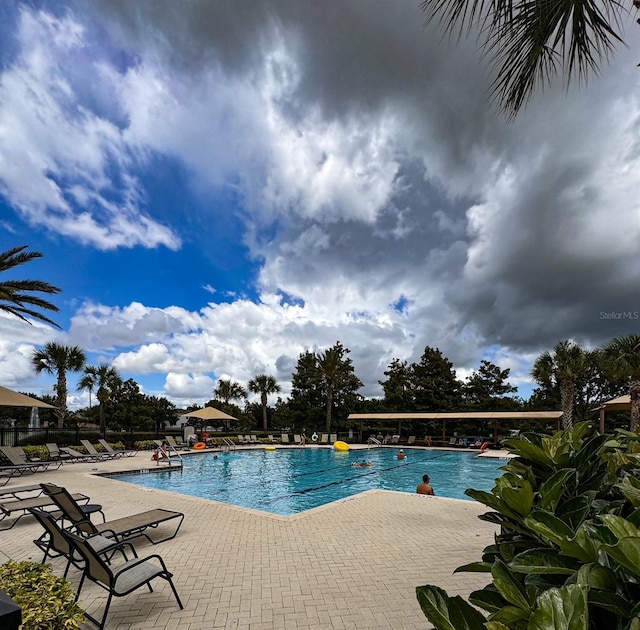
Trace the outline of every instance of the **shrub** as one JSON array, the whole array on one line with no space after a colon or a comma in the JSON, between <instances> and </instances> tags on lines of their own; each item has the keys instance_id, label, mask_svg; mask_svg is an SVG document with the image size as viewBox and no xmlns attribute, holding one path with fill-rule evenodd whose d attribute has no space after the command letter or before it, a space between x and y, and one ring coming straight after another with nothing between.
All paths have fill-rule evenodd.
<instances>
[{"instance_id":1,"label":"shrub","mask_svg":"<svg viewBox=\"0 0 640 630\"><path fill-rule=\"evenodd\" d=\"M505 443L516 457L503 467L504 473L490 493L469 489L466 494L493 510L478 517L500 527L494 543L484 549L481 561L460 567L456 571L479 571L489 573L492 581L483 589L471 594L468 602L459 597L449 597L445 591L433 585L417 587L417 596L423 611L437 630L562 630L640 630L640 433L618 431L615 436L594 434L590 423L583 423L549 437L529 432ZM487 618L478 609L488 612Z\"/></svg>"},{"instance_id":2,"label":"shrub","mask_svg":"<svg viewBox=\"0 0 640 630\"><path fill-rule=\"evenodd\" d=\"M28 561L10 561L0 566L0 589L9 595L22 609L22 630L76 630L84 619L84 612L74 601L75 593L68 581L53 574L50 566Z\"/></svg>"}]
</instances>

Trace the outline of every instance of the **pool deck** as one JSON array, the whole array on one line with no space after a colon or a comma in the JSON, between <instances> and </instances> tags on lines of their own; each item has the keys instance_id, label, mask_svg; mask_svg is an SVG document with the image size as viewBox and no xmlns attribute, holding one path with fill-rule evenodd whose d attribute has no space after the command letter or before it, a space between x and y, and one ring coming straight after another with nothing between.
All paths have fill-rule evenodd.
<instances>
[{"instance_id":1,"label":"pool deck","mask_svg":"<svg viewBox=\"0 0 640 630\"><path fill-rule=\"evenodd\" d=\"M134 457L95 463L64 464L60 469L11 480L2 490L46 481L65 486L69 491L89 494L92 503L101 503L108 520L159 507L183 512L186 518L176 538L153 546L142 539L135 541L139 555L161 554L172 574L185 608L180 611L167 583L157 579L153 594L144 588L112 602L106 628L124 630L198 630L221 629L258 630L297 629L322 630L431 629L415 598L416 585L435 584L452 594L465 596L488 583L486 574L452 574L455 567L479 559L483 548L492 543L495 527L476 518L488 509L474 502L379 490L371 491L290 517L278 516L160 490L151 490L98 475L104 473L155 467L150 452L140 452ZM32 542L43 530L29 515L0 535L0 564L9 559L41 561L42 554ZM80 603L90 614L100 615L107 597L105 591L90 583L84 586ZM61 576L65 562L56 558L52 562L55 572ZM69 580L77 587L79 572L72 568ZM506 452L492 451L494 457L506 457ZM82 628L95 628L87 622Z\"/></svg>"}]
</instances>

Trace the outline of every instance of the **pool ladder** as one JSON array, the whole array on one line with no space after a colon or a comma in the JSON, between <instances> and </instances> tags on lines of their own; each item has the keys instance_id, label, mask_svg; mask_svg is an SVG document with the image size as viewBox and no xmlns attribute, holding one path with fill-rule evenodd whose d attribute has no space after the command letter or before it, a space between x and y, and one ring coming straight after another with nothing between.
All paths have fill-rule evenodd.
<instances>
[{"instance_id":1,"label":"pool ladder","mask_svg":"<svg viewBox=\"0 0 640 630\"><path fill-rule=\"evenodd\" d=\"M373 446L378 446L378 448L381 444L381 442L380 441L373 437L369 437L367 441L367 445L369 449Z\"/></svg>"},{"instance_id":2,"label":"pool ladder","mask_svg":"<svg viewBox=\"0 0 640 630\"><path fill-rule=\"evenodd\" d=\"M222 437L221 439L222 443L221 448L222 452L226 452L227 453L231 451L229 450L235 450L236 448L236 444L230 438L226 437Z\"/></svg>"}]
</instances>

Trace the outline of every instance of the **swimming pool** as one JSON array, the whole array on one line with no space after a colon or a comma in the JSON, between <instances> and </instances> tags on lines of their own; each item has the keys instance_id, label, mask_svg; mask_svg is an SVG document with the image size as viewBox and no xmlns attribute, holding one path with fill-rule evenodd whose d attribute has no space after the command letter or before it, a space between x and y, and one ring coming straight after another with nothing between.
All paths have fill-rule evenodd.
<instances>
[{"instance_id":1,"label":"swimming pool","mask_svg":"<svg viewBox=\"0 0 640 630\"><path fill-rule=\"evenodd\" d=\"M167 470L145 474L119 474L116 479L151 488L164 490L288 516L372 489L387 489L414 493L424 473L429 474L437 496L465 499L464 490L469 487L490 491L496 478L502 474L499 468L505 461L489 458L478 458L476 454L465 452L423 450L406 450L407 458L399 462L396 449L377 449L340 452L330 449L309 447L294 449L232 451L228 453L211 453L184 456L184 472ZM372 462L371 467L355 467L351 463L364 461Z\"/></svg>"}]
</instances>

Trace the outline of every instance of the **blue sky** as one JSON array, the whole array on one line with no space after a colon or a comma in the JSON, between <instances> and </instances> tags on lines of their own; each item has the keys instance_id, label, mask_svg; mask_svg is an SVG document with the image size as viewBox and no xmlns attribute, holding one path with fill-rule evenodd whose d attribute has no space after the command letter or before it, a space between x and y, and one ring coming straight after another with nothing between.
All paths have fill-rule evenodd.
<instances>
[{"instance_id":1,"label":"blue sky","mask_svg":"<svg viewBox=\"0 0 640 630\"><path fill-rule=\"evenodd\" d=\"M165 395L179 406L208 401L219 377L246 382L260 372L275 375L286 396L298 355L307 350L321 350L341 341L349 350L366 396L380 396L379 381L393 357L417 362L426 345L440 348L464 379L486 358L510 370L521 395L529 396L529 368L538 353L569 337L591 347L638 329L634 319L601 314L638 312L639 185L637 49L638 29L629 29L626 42L600 77L566 91L560 81L536 96L516 121L506 122L487 98L493 74L471 40L453 48L433 27L425 28L418 4L401 1L372 12L362 0L311 5L295 1L203 3L169 0L106 1L8 2L0 10L0 247L26 246L45 255L14 273L57 284L60 331L38 324L30 326L0 314L0 384L20 390L51 394L51 378L34 374L29 361L34 348L52 339L85 348L91 363L109 362L151 394ZM87 405L86 394L71 391L70 407Z\"/></svg>"}]
</instances>

